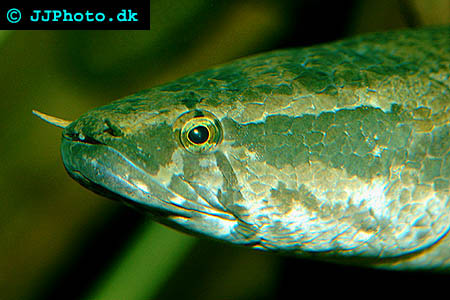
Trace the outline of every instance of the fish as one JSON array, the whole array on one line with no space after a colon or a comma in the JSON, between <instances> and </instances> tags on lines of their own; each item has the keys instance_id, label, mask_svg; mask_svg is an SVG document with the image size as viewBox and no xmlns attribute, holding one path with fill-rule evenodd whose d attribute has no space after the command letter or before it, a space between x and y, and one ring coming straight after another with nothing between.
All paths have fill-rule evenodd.
<instances>
[{"instance_id":1,"label":"fish","mask_svg":"<svg viewBox=\"0 0 450 300\"><path fill-rule=\"evenodd\" d=\"M276 253L393 270L430 270L447 272L450 268L450 137L450 25L367 34L326 44L295 49L278 50L243 58L142 91L89 111L72 122L34 111L36 115L54 125L63 128L61 147L62 160L69 175L83 186L103 196L121 201L147 214L156 221L182 231L254 249Z\"/></svg>"}]
</instances>

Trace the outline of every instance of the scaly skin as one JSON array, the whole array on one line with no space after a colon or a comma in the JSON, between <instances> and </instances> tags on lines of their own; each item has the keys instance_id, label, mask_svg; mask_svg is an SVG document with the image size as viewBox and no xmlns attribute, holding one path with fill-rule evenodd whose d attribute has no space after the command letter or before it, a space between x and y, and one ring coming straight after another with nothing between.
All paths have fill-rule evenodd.
<instances>
[{"instance_id":1,"label":"scaly skin","mask_svg":"<svg viewBox=\"0 0 450 300\"><path fill-rule=\"evenodd\" d=\"M450 95L450 26L440 27L373 34L310 48L276 51L242 59L182 78L176 81L129 96L88 112L64 129L61 149L64 163L68 173L82 184L101 194L122 200L147 212L162 223L190 232L254 248L388 268L450 270L450 194L449 113ZM195 126L203 126L211 140L192 142L188 134Z\"/></svg>"}]
</instances>

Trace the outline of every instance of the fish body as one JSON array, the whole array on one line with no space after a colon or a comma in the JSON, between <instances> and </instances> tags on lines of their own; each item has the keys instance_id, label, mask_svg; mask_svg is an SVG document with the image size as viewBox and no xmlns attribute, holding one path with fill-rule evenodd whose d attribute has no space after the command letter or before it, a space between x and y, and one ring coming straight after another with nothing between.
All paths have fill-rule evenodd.
<instances>
[{"instance_id":1,"label":"fish body","mask_svg":"<svg viewBox=\"0 0 450 300\"><path fill-rule=\"evenodd\" d=\"M377 33L308 48L275 51L237 60L230 63L190 75L169 83L140 92L87 112L64 128L61 149L64 165L69 174L83 185L105 196L123 201L146 212L158 221L181 230L256 249L396 269L450 270L450 187L450 123L450 26Z\"/></svg>"}]
</instances>

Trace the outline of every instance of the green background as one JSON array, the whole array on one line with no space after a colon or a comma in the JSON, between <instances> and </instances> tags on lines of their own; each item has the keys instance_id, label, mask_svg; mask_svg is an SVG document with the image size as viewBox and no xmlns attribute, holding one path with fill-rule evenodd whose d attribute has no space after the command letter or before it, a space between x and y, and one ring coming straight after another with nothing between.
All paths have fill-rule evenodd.
<instances>
[{"instance_id":1,"label":"green background","mask_svg":"<svg viewBox=\"0 0 450 300\"><path fill-rule=\"evenodd\" d=\"M0 299L272 299L284 297L292 291L302 296L312 292L340 294L376 277L376 286L402 287L427 280L434 283L450 278L442 275L372 271L273 255L188 236L155 223L133 209L96 195L77 184L66 174L60 159L59 147L61 131L33 117L30 110L35 109L69 120L75 119L85 111L129 94L232 59L267 50L316 44L366 32L448 22L450 18L450 4L448 0L275 1L265 0L258 1L152 0L151 5L151 31L0 31L0 258Z\"/></svg>"}]
</instances>

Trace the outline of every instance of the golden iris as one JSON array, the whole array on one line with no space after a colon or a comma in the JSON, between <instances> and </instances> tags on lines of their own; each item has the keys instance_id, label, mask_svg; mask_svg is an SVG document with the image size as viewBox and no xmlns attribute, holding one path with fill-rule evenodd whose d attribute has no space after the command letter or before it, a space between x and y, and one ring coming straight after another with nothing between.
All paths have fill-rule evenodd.
<instances>
[{"instance_id":1,"label":"golden iris","mask_svg":"<svg viewBox=\"0 0 450 300\"><path fill-rule=\"evenodd\" d=\"M194 110L183 114L176 120L174 127L174 131L179 142L186 150L192 153L206 153L210 152L221 142L223 133L219 120L210 112L202 110Z\"/></svg>"}]
</instances>

